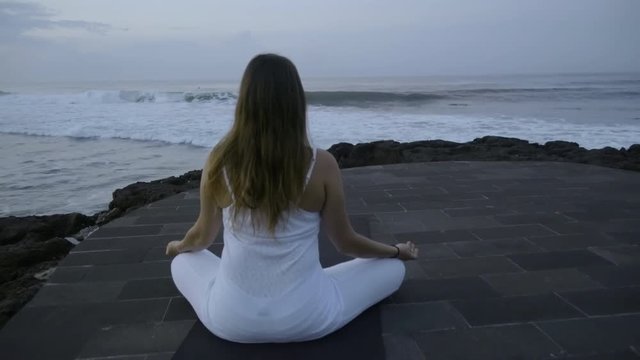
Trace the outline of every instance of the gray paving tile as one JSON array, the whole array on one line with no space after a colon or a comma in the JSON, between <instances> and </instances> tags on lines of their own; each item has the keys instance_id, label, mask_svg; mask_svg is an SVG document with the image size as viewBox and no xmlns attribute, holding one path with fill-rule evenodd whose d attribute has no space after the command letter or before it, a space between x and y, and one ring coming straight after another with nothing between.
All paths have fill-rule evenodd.
<instances>
[{"instance_id":1,"label":"gray paving tile","mask_svg":"<svg viewBox=\"0 0 640 360\"><path fill-rule=\"evenodd\" d=\"M368 191L362 190L364 191L351 191L345 194L348 202L351 202L355 205L359 203L361 204L368 205L383 203L389 203L391 200L391 195L383 190L374 190ZM407 195L410 196L415 196L413 195Z\"/></svg>"},{"instance_id":2,"label":"gray paving tile","mask_svg":"<svg viewBox=\"0 0 640 360\"><path fill-rule=\"evenodd\" d=\"M408 211L443 209L456 207L475 206L474 202L479 202L476 200L472 200L468 201L462 200L443 200L423 199L415 197L409 197L405 199L398 199L398 204Z\"/></svg>"},{"instance_id":3,"label":"gray paving tile","mask_svg":"<svg viewBox=\"0 0 640 360\"><path fill-rule=\"evenodd\" d=\"M589 315L603 315L618 314L640 312L640 286L616 288L597 289L567 292L559 292L559 295Z\"/></svg>"},{"instance_id":4,"label":"gray paving tile","mask_svg":"<svg viewBox=\"0 0 640 360\"><path fill-rule=\"evenodd\" d=\"M630 348L626 350L614 351L605 351L594 353L590 353L586 355L569 355L560 359L575 360L609 360L613 359L618 360L636 360L640 359L640 356Z\"/></svg>"},{"instance_id":5,"label":"gray paving tile","mask_svg":"<svg viewBox=\"0 0 640 360\"><path fill-rule=\"evenodd\" d=\"M554 294L543 294L539 295L533 295L486 299L458 300L450 302L463 315L470 325L477 326L528 322L532 321L541 320L575 318L583 317L584 315Z\"/></svg>"},{"instance_id":6,"label":"gray paving tile","mask_svg":"<svg viewBox=\"0 0 640 360\"><path fill-rule=\"evenodd\" d=\"M439 243L446 242L469 241L475 241L480 240L469 231L465 230L445 230L441 231L426 231L402 233L395 234L395 235L399 242L412 241L417 244L426 243Z\"/></svg>"},{"instance_id":7,"label":"gray paving tile","mask_svg":"<svg viewBox=\"0 0 640 360\"><path fill-rule=\"evenodd\" d=\"M425 224L418 220L412 219L407 219L405 220L399 220L395 222L391 223L386 223L372 222L371 227L372 233L391 234L409 233L423 231L427 230Z\"/></svg>"},{"instance_id":8,"label":"gray paving tile","mask_svg":"<svg viewBox=\"0 0 640 360\"><path fill-rule=\"evenodd\" d=\"M357 186L357 192L370 192L374 194L386 191L387 190L392 190L409 189L408 185L404 183L385 183L387 184L367 185Z\"/></svg>"},{"instance_id":9,"label":"gray paving tile","mask_svg":"<svg viewBox=\"0 0 640 360\"><path fill-rule=\"evenodd\" d=\"M195 321L183 321L152 323L130 324L99 329L87 342L80 352L80 356L89 357L155 353L153 352L170 352L176 350L193 325Z\"/></svg>"},{"instance_id":10,"label":"gray paving tile","mask_svg":"<svg viewBox=\"0 0 640 360\"><path fill-rule=\"evenodd\" d=\"M111 281L130 280L150 278L170 277L170 260L162 261L145 263L131 264L124 264L108 265L94 266L86 275L83 280L92 282L99 281Z\"/></svg>"},{"instance_id":11,"label":"gray paving tile","mask_svg":"<svg viewBox=\"0 0 640 360\"><path fill-rule=\"evenodd\" d=\"M630 265L628 266L602 266L581 268L577 269L586 274L590 277L607 287L623 287L636 285L640 287L640 265Z\"/></svg>"},{"instance_id":12,"label":"gray paving tile","mask_svg":"<svg viewBox=\"0 0 640 360\"><path fill-rule=\"evenodd\" d=\"M143 259L143 262L164 261L170 260L170 259L166 254L166 246L164 245L162 246L149 248Z\"/></svg>"},{"instance_id":13,"label":"gray paving tile","mask_svg":"<svg viewBox=\"0 0 640 360\"><path fill-rule=\"evenodd\" d=\"M197 218L198 214L194 214L190 212L182 212L176 211L172 213L165 215L158 214L142 216L138 217L135 223L138 225L157 224L180 223L188 222L195 223Z\"/></svg>"},{"instance_id":14,"label":"gray paving tile","mask_svg":"<svg viewBox=\"0 0 640 360\"><path fill-rule=\"evenodd\" d=\"M602 231L601 227L598 224L589 222L580 222L558 223L548 223L548 222L543 225L556 233L564 235L575 234L589 234L594 232L598 232ZM544 211L548 211L548 207L546 206L541 209Z\"/></svg>"},{"instance_id":15,"label":"gray paving tile","mask_svg":"<svg viewBox=\"0 0 640 360\"><path fill-rule=\"evenodd\" d=\"M89 271L89 267L84 266L72 267L62 267L58 266L53 273L49 279L49 283L71 283L80 282Z\"/></svg>"},{"instance_id":16,"label":"gray paving tile","mask_svg":"<svg viewBox=\"0 0 640 360\"><path fill-rule=\"evenodd\" d=\"M421 195L425 196L436 195L443 195L449 193L440 187L430 186L426 186L424 187L408 189L393 189L385 191L392 197L410 196Z\"/></svg>"},{"instance_id":17,"label":"gray paving tile","mask_svg":"<svg viewBox=\"0 0 640 360\"><path fill-rule=\"evenodd\" d=\"M466 258L456 259L434 260L423 261L419 261L428 278L440 278L461 277L485 274L496 273L523 272L523 270L505 257L499 256L493 256L489 257Z\"/></svg>"},{"instance_id":18,"label":"gray paving tile","mask_svg":"<svg viewBox=\"0 0 640 360\"><path fill-rule=\"evenodd\" d=\"M573 250L569 251L564 251L548 252L525 254L509 255L510 259L526 270L538 270L564 268L568 268L592 266L601 266L612 265L612 263L599 256L585 250Z\"/></svg>"},{"instance_id":19,"label":"gray paving tile","mask_svg":"<svg viewBox=\"0 0 640 360\"><path fill-rule=\"evenodd\" d=\"M610 232L606 234L608 235L615 240L622 243L626 243L632 245L640 245L640 232Z\"/></svg>"},{"instance_id":20,"label":"gray paving tile","mask_svg":"<svg viewBox=\"0 0 640 360\"><path fill-rule=\"evenodd\" d=\"M90 238L85 240L75 247L75 250L80 251L109 250L137 248L148 248L156 246L165 246L169 241L176 240L180 240L182 235L170 234L168 235L136 236L112 238L100 238L94 239Z\"/></svg>"},{"instance_id":21,"label":"gray paving tile","mask_svg":"<svg viewBox=\"0 0 640 360\"><path fill-rule=\"evenodd\" d=\"M499 225L492 216L473 216L471 217L447 217L443 219L435 218L423 218L422 221L425 225L427 230L445 230L468 229L472 230L484 228L492 228Z\"/></svg>"},{"instance_id":22,"label":"gray paving tile","mask_svg":"<svg viewBox=\"0 0 640 360\"><path fill-rule=\"evenodd\" d=\"M460 327L468 327L463 317L448 302L428 302L424 303L402 304L392 304L381 306L381 318L383 334L408 334L417 332Z\"/></svg>"},{"instance_id":23,"label":"gray paving tile","mask_svg":"<svg viewBox=\"0 0 640 360\"><path fill-rule=\"evenodd\" d=\"M376 204L367 204L363 209L362 213L377 213L398 212L404 212L405 208L396 203L378 203Z\"/></svg>"},{"instance_id":24,"label":"gray paving tile","mask_svg":"<svg viewBox=\"0 0 640 360\"><path fill-rule=\"evenodd\" d=\"M114 237L125 237L147 235L155 235L159 234L162 229L162 225L149 225L127 226L112 226L106 225L95 232L89 237L93 239L97 238Z\"/></svg>"},{"instance_id":25,"label":"gray paving tile","mask_svg":"<svg viewBox=\"0 0 640 360\"><path fill-rule=\"evenodd\" d=\"M574 290L601 288L601 284L593 280L585 274L574 269L556 269L552 270L532 271L519 273L497 274L491 274L482 276L492 287L502 294L506 296L528 295L546 293L555 291Z\"/></svg>"},{"instance_id":26,"label":"gray paving tile","mask_svg":"<svg viewBox=\"0 0 640 360\"><path fill-rule=\"evenodd\" d=\"M380 224L384 227L388 228L390 233L402 233L422 231L426 230L427 228L424 222L425 219L440 220L445 221L446 215L439 210L421 210L419 211L393 213L380 213L376 214Z\"/></svg>"},{"instance_id":27,"label":"gray paving tile","mask_svg":"<svg viewBox=\"0 0 640 360\"><path fill-rule=\"evenodd\" d=\"M24 307L3 327L0 333L0 350L3 359L29 360L52 359L72 359L76 357L82 345L91 335L99 323L93 315L92 310L85 307L62 307L44 306L42 307Z\"/></svg>"},{"instance_id":28,"label":"gray paving tile","mask_svg":"<svg viewBox=\"0 0 640 360\"><path fill-rule=\"evenodd\" d=\"M115 300L125 284L124 280L115 282L80 283L66 284L45 284L34 298L29 302L27 306L38 306L61 305L92 303L107 302Z\"/></svg>"},{"instance_id":29,"label":"gray paving tile","mask_svg":"<svg viewBox=\"0 0 640 360\"><path fill-rule=\"evenodd\" d=\"M483 193L499 192L503 190L489 183L481 182L473 183L466 184L458 183L453 183L443 184L442 187L447 193L452 194Z\"/></svg>"},{"instance_id":30,"label":"gray paving tile","mask_svg":"<svg viewBox=\"0 0 640 360\"><path fill-rule=\"evenodd\" d=\"M11 359L66 359L82 356L79 352L85 342L92 337L96 329L107 329L114 325L152 322L161 320L167 305L168 300L150 300L142 301L109 302L100 304L82 304L28 307L23 308L2 330L0 334L0 348L4 358ZM138 342L141 338L131 339ZM132 353L122 352L127 355Z\"/></svg>"},{"instance_id":31,"label":"gray paving tile","mask_svg":"<svg viewBox=\"0 0 640 360\"><path fill-rule=\"evenodd\" d=\"M392 295L388 301L390 303L409 303L430 301L475 298L496 297L500 295L485 282L479 278L475 277L467 278L433 279L426 280L416 279L406 280L398 291Z\"/></svg>"},{"instance_id":32,"label":"gray paving tile","mask_svg":"<svg viewBox=\"0 0 640 360\"><path fill-rule=\"evenodd\" d=\"M617 316L542 322L536 324L557 343L565 349L571 354L587 354L591 352L596 352L626 350L631 346L640 344L640 315L628 315L624 316Z\"/></svg>"},{"instance_id":33,"label":"gray paving tile","mask_svg":"<svg viewBox=\"0 0 640 360\"><path fill-rule=\"evenodd\" d=\"M507 238L501 239L475 241L450 242L446 246L448 247L461 257L467 257L486 256L538 252L543 251L541 249L530 241L524 238Z\"/></svg>"},{"instance_id":34,"label":"gray paving tile","mask_svg":"<svg viewBox=\"0 0 640 360\"><path fill-rule=\"evenodd\" d=\"M87 308L95 312L94 316L99 320L100 324L107 325L128 324L161 321L169 303L169 299L139 299L141 300L117 301L103 303L88 304ZM77 307L82 307L79 305L73 305Z\"/></svg>"},{"instance_id":35,"label":"gray paving tile","mask_svg":"<svg viewBox=\"0 0 640 360\"><path fill-rule=\"evenodd\" d=\"M531 224L561 224L573 221L573 220L559 213L550 212L554 210L547 208L549 212L545 213L520 214L506 215L498 215L494 218L499 222L506 225Z\"/></svg>"},{"instance_id":36,"label":"gray paving tile","mask_svg":"<svg viewBox=\"0 0 640 360\"><path fill-rule=\"evenodd\" d=\"M143 248L131 248L127 249L100 250L90 251L73 251L65 257L60 266L98 265L119 264L128 264L139 263L144 257L148 250Z\"/></svg>"},{"instance_id":37,"label":"gray paving tile","mask_svg":"<svg viewBox=\"0 0 640 360\"><path fill-rule=\"evenodd\" d=\"M80 358L76 358L76 360L147 360L147 356L148 355L145 354L141 355L130 355L116 356L100 357Z\"/></svg>"},{"instance_id":38,"label":"gray paving tile","mask_svg":"<svg viewBox=\"0 0 640 360\"><path fill-rule=\"evenodd\" d=\"M164 225L160 225L162 226L162 228L159 232L159 234L172 234L179 235L183 236L194 224L193 222L186 222L184 223L169 223ZM157 225L152 225L155 226Z\"/></svg>"},{"instance_id":39,"label":"gray paving tile","mask_svg":"<svg viewBox=\"0 0 640 360\"><path fill-rule=\"evenodd\" d=\"M192 320L197 320L197 316L191 305L185 298L180 296L171 298L167 311L164 317L163 321L169 321Z\"/></svg>"},{"instance_id":40,"label":"gray paving tile","mask_svg":"<svg viewBox=\"0 0 640 360\"><path fill-rule=\"evenodd\" d=\"M491 217L478 217L452 218L438 209L427 209L400 213L387 213L377 214L377 217L384 226L392 226L396 229L398 224L404 224L421 223L425 225L423 228L429 230L444 230L477 227L494 226L497 224ZM411 229L406 230L392 231L390 232L410 232L421 231L421 229L415 230Z\"/></svg>"},{"instance_id":41,"label":"gray paving tile","mask_svg":"<svg viewBox=\"0 0 640 360\"><path fill-rule=\"evenodd\" d=\"M589 249L594 253L618 265L640 265L640 246L634 245L629 245L627 246L599 247Z\"/></svg>"},{"instance_id":42,"label":"gray paving tile","mask_svg":"<svg viewBox=\"0 0 640 360\"><path fill-rule=\"evenodd\" d=\"M146 360L171 360L173 357L175 353L176 352L160 352L162 353L149 354L147 355Z\"/></svg>"},{"instance_id":43,"label":"gray paving tile","mask_svg":"<svg viewBox=\"0 0 640 360\"><path fill-rule=\"evenodd\" d=\"M512 210L503 207L487 206L479 206L477 207L453 208L444 208L444 213L452 217L468 217L473 216L496 215L511 214L516 213Z\"/></svg>"},{"instance_id":44,"label":"gray paving tile","mask_svg":"<svg viewBox=\"0 0 640 360\"><path fill-rule=\"evenodd\" d=\"M194 219L198 216L200 208L199 209L199 204L195 206L188 206L156 207L150 207L146 206L135 210L127 214L127 216L132 215L138 218L145 216L167 216L171 215L186 216L190 216ZM199 191L194 194L196 198L199 197Z\"/></svg>"},{"instance_id":45,"label":"gray paving tile","mask_svg":"<svg viewBox=\"0 0 640 360\"><path fill-rule=\"evenodd\" d=\"M389 334L383 335L383 339L385 350L385 359L390 360L426 360L423 353L418 347L414 339L408 336L402 335Z\"/></svg>"},{"instance_id":46,"label":"gray paving tile","mask_svg":"<svg viewBox=\"0 0 640 360\"><path fill-rule=\"evenodd\" d=\"M405 280L414 279L423 279L423 280L427 278L426 274L418 262L419 261L407 261L409 262L405 262Z\"/></svg>"},{"instance_id":47,"label":"gray paving tile","mask_svg":"<svg viewBox=\"0 0 640 360\"><path fill-rule=\"evenodd\" d=\"M448 247L443 244L422 243L415 246L419 249L419 258L422 260L435 259L458 258L460 257L452 250Z\"/></svg>"},{"instance_id":48,"label":"gray paving tile","mask_svg":"<svg viewBox=\"0 0 640 360\"><path fill-rule=\"evenodd\" d=\"M524 237L549 236L557 234L547 228L540 225L529 225L513 225L498 227L479 229L473 229L472 233L482 239L486 240L503 238Z\"/></svg>"},{"instance_id":49,"label":"gray paving tile","mask_svg":"<svg viewBox=\"0 0 640 360\"><path fill-rule=\"evenodd\" d=\"M154 298L160 298L178 296L180 294L171 278L157 278L153 279L132 280L125 283L118 295L119 300Z\"/></svg>"},{"instance_id":50,"label":"gray paving tile","mask_svg":"<svg viewBox=\"0 0 640 360\"><path fill-rule=\"evenodd\" d=\"M528 324L523 325L493 326L475 328L446 330L427 332L415 336L418 345L424 353L426 359L434 360L499 359L538 359L554 357L562 353L561 349L535 327Z\"/></svg>"},{"instance_id":51,"label":"gray paving tile","mask_svg":"<svg viewBox=\"0 0 640 360\"><path fill-rule=\"evenodd\" d=\"M640 232L640 219L615 219L604 222L598 222L600 230L608 233L623 232Z\"/></svg>"},{"instance_id":52,"label":"gray paving tile","mask_svg":"<svg viewBox=\"0 0 640 360\"><path fill-rule=\"evenodd\" d=\"M560 250L585 249L594 246L605 246L620 245L617 242L599 233L593 233L589 234L558 235L545 237L533 237L528 240L549 251Z\"/></svg>"},{"instance_id":53,"label":"gray paving tile","mask_svg":"<svg viewBox=\"0 0 640 360\"><path fill-rule=\"evenodd\" d=\"M191 207L199 206L200 202L199 199L188 199L180 198L178 194L171 197L148 205L149 208L168 207L176 207L180 206Z\"/></svg>"},{"instance_id":54,"label":"gray paving tile","mask_svg":"<svg viewBox=\"0 0 640 360\"><path fill-rule=\"evenodd\" d=\"M599 221L604 220L608 220L622 218L630 218L631 216L628 212L621 209L615 208L607 207L597 210L593 209L589 211L566 212L565 215L580 221L590 221L595 220Z\"/></svg>"}]
</instances>

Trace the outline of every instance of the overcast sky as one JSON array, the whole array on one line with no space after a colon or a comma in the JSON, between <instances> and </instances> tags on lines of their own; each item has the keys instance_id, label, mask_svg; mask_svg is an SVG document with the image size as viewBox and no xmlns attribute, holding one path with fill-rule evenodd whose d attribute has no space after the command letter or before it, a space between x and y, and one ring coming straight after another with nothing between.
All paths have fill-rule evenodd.
<instances>
[{"instance_id":1,"label":"overcast sky","mask_svg":"<svg viewBox=\"0 0 640 360\"><path fill-rule=\"evenodd\" d=\"M0 82L58 81L62 80L237 79L251 57L260 52L276 52L289 57L295 62L303 76L389 76L527 73L602 72L640 72L640 0L267 0L190 0L174 1L142 0L62 0L0 1Z\"/></svg>"}]
</instances>

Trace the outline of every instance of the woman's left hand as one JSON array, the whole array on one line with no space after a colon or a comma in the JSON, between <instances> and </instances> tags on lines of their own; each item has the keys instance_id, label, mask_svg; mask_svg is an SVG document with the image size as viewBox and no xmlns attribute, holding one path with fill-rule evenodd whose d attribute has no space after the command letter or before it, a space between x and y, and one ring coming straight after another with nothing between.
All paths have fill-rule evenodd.
<instances>
[{"instance_id":1,"label":"woman's left hand","mask_svg":"<svg viewBox=\"0 0 640 360\"><path fill-rule=\"evenodd\" d=\"M166 253L169 257L174 257L180 253L181 251L181 241L172 241L167 244Z\"/></svg>"}]
</instances>

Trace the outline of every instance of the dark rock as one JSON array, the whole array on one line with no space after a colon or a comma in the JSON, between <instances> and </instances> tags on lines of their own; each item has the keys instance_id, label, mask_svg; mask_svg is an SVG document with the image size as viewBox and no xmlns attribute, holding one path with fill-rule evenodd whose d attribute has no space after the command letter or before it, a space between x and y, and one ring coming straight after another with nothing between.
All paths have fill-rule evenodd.
<instances>
[{"instance_id":1,"label":"dark rock","mask_svg":"<svg viewBox=\"0 0 640 360\"><path fill-rule=\"evenodd\" d=\"M68 253L72 246L70 242L62 238L57 237L42 241L22 241L18 243L2 247L2 251L0 251L0 268L9 268L24 267L46 261L55 260L61 258ZM0 280L3 280L4 275L0 275Z\"/></svg>"},{"instance_id":2,"label":"dark rock","mask_svg":"<svg viewBox=\"0 0 640 360\"><path fill-rule=\"evenodd\" d=\"M38 289L42 286L43 281L35 276L55 266L69 251L72 246L67 240L56 237L43 241L37 241L31 240L18 242L13 244L0 247L0 327L37 293Z\"/></svg>"},{"instance_id":3,"label":"dark rock","mask_svg":"<svg viewBox=\"0 0 640 360\"><path fill-rule=\"evenodd\" d=\"M576 143L563 141L550 141L542 145L515 138L511 138L492 136L485 136L466 143L459 143L440 140L420 141L404 143L400 143L393 141L380 141L354 145L346 143L337 144L328 149L334 156L342 168L372 165L398 163L439 161L494 161L498 160L515 161L531 160L540 161L565 161L589 164L640 171L640 144L633 145L627 150L618 150L610 147L588 150L581 147Z\"/></svg>"},{"instance_id":4,"label":"dark rock","mask_svg":"<svg viewBox=\"0 0 640 360\"><path fill-rule=\"evenodd\" d=\"M481 144L493 146L504 147L509 147L527 145L531 144L528 141L516 138L511 138L495 136L485 136L481 138L477 138L472 141L473 144Z\"/></svg>"},{"instance_id":5,"label":"dark rock","mask_svg":"<svg viewBox=\"0 0 640 360\"><path fill-rule=\"evenodd\" d=\"M333 154L333 155L338 163L339 164L341 164L349 155L355 146L349 143L339 143L337 144L332 145L328 151Z\"/></svg>"},{"instance_id":6,"label":"dark rock","mask_svg":"<svg viewBox=\"0 0 640 360\"><path fill-rule=\"evenodd\" d=\"M201 170L194 170L177 177L171 177L149 182L139 182L129 185L122 189L115 190L113 194L113 199L109 205L109 210L118 209L124 213L132 209L142 206L169 196L195 188L199 186L201 174Z\"/></svg>"},{"instance_id":7,"label":"dark rock","mask_svg":"<svg viewBox=\"0 0 640 360\"><path fill-rule=\"evenodd\" d=\"M13 216L0 218L0 245L6 245L25 240L32 241L40 241L49 239L53 237L63 237L77 232L83 228L94 224L95 220L94 216L88 216L77 213L72 213L68 214L60 214L44 216L37 216L15 217Z\"/></svg>"},{"instance_id":8,"label":"dark rock","mask_svg":"<svg viewBox=\"0 0 640 360\"><path fill-rule=\"evenodd\" d=\"M96 225L101 225L105 224L114 219L122 215L123 211L118 208L114 208L109 210L102 212L98 214L96 222Z\"/></svg>"},{"instance_id":9,"label":"dark rock","mask_svg":"<svg viewBox=\"0 0 640 360\"><path fill-rule=\"evenodd\" d=\"M36 278L35 275L53 267L58 263L59 259L56 260L43 262L30 267L22 267L10 269L0 267L2 273L0 291L0 328L35 295L42 286L43 281Z\"/></svg>"},{"instance_id":10,"label":"dark rock","mask_svg":"<svg viewBox=\"0 0 640 360\"><path fill-rule=\"evenodd\" d=\"M570 153L574 153L582 151L582 152L587 151L583 148L580 148L578 144L573 142L559 141L550 141L545 143L543 147L546 153L552 155L564 156Z\"/></svg>"}]
</instances>

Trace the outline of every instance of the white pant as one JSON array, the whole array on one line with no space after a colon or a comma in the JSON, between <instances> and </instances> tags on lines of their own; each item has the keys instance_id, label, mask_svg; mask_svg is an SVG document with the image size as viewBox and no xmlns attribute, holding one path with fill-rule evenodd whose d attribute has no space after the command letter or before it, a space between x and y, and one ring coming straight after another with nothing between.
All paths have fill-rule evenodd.
<instances>
[{"instance_id":1,"label":"white pant","mask_svg":"<svg viewBox=\"0 0 640 360\"><path fill-rule=\"evenodd\" d=\"M344 307L341 320L335 330L345 325L365 310L390 295L398 289L403 281L405 270L403 262L397 259L354 259L325 269L326 273L334 279L341 293ZM199 318L205 322L207 306L206 302L217 275L221 259L208 250L182 253L175 257L171 264L172 277L178 289L191 304Z\"/></svg>"}]
</instances>

